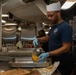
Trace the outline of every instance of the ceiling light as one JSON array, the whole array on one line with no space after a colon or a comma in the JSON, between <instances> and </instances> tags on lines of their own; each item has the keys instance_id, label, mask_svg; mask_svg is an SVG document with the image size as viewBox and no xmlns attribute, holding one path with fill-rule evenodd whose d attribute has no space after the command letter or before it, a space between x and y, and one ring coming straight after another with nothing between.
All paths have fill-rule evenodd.
<instances>
[{"instance_id":1,"label":"ceiling light","mask_svg":"<svg viewBox=\"0 0 76 75\"><path fill-rule=\"evenodd\" d=\"M4 20L2 20L2 23L6 23L6 21Z\"/></svg>"},{"instance_id":2,"label":"ceiling light","mask_svg":"<svg viewBox=\"0 0 76 75\"><path fill-rule=\"evenodd\" d=\"M17 25L17 23L6 23L3 25Z\"/></svg>"},{"instance_id":3,"label":"ceiling light","mask_svg":"<svg viewBox=\"0 0 76 75\"><path fill-rule=\"evenodd\" d=\"M46 31L45 30L45 34L48 34L50 32Z\"/></svg>"},{"instance_id":4,"label":"ceiling light","mask_svg":"<svg viewBox=\"0 0 76 75\"><path fill-rule=\"evenodd\" d=\"M73 6L76 2L76 1L67 1L62 5L61 9L64 10L68 9Z\"/></svg>"},{"instance_id":5,"label":"ceiling light","mask_svg":"<svg viewBox=\"0 0 76 75\"><path fill-rule=\"evenodd\" d=\"M21 26L20 27L19 25L18 30L21 31Z\"/></svg>"},{"instance_id":6,"label":"ceiling light","mask_svg":"<svg viewBox=\"0 0 76 75\"><path fill-rule=\"evenodd\" d=\"M9 15L7 14L2 14L2 17L9 17Z\"/></svg>"},{"instance_id":7,"label":"ceiling light","mask_svg":"<svg viewBox=\"0 0 76 75\"><path fill-rule=\"evenodd\" d=\"M51 29L51 27L48 28Z\"/></svg>"},{"instance_id":8,"label":"ceiling light","mask_svg":"<svg viewBox=\"0 0 76 75\"><path fill-rule=\"evenodd\" d=\"M42 24L44 25L46 23L43 22Z\"/></svg>"}]
</instances>

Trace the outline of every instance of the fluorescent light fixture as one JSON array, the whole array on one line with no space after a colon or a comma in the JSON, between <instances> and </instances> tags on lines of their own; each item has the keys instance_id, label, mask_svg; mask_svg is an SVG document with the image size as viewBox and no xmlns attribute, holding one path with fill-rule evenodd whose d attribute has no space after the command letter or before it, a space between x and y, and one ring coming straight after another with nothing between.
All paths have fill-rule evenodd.
<instances>
[{"instance_id":1,"label":"fluorescent light fixture","mask_svg":"<svg viewBox=\"0 0 76 75\"><path fill-rule=\"evenodd\" d=\"M76 3L76 1L66 1L61 8L63 10L69 9L71 7Z\"/></svg>"},{"instance_id":2,"label":"fluorescent light fixture","mask_svg":"<svg viewBox=\"0 0 76 75\"><path fill-rule=\"evenodd\" d=\"M17 23L6 23L3 25L17 25Z\"/></svg>"},{"instance_id":3,"label":"fluorescent light fixture","mask_svg":"<svg viewBox=\"0 0 76 75\"><path fill-rule=\"evenodd\" d=\"M2 20L2 23L6 23L6 21L4 20Z\"/></svg>"},{"instance_id":4,"label":"fluorescent light fixture","mask_svg":"<svg viewBox=\"0 0 76 75\"><path fill-rule=\"evenodd\" d=\"M2 14L2 17L9 17L9 15L7 14Z\"/></svg>"}]
</instances>

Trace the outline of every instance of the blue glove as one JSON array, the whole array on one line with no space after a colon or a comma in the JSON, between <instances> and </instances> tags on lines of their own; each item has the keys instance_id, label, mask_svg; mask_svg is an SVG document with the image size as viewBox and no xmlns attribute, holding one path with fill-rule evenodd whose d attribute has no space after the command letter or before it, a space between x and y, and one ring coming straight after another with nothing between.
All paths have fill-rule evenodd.
<instances>
[{"instance_id":1,"label":"blue glove","mask_svg":"<svg viewBox=\"0 0 76 75\"><path fill-rule=\"evenodd\" d=\"M39 58L38 62L44 62L46 59L47 58L50 56L49 52L45 53L43 53L39 56L40 60Z\"/></svg>"},{"instance_id":2,"label":"blue glove","mask_svg":"<svg viewBox=\"0 0 76 75\"><path fill-rule=\"evenodd\" d=\"M34 48L37 44L38 46L38 39L35 37L34 37L33 42Z\"/></svg>"}]
</instances>

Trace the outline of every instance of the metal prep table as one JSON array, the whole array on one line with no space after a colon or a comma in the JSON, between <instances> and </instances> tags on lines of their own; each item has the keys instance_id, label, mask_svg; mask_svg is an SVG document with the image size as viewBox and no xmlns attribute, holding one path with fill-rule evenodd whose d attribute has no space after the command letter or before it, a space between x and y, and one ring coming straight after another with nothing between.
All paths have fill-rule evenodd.
<instances>
[{"instance_id":1,"label":"metal prep table","mask_svg":"<svg viewBox=\"0 0 76 75\"><path fill-rule=\"evenodd\" d=\"M9 52L0 52L0 71L4 70L4 71L12 69L18 68L18 67L20 65L17 64L16 68L15 65L13 68L9 63L9 61L14 59L15 58L23 58L21 57L25 58L26 56L30 56L33 50L34 49L24 49L26 50L21 51L23 50L17 50L19 51L12 50ZM25 67L27 66L23 67L24 65L21 67L19 67L20 68L26 69L30 69L37 68L33 66L34 67L27 67L29 66ZM51 75L61 75L59 71L57 70ZM18 61L19 61L19 60L18 59ZM43 64L43 66L44 66L44 65ZM48 66L48 65L47 64L47 66Z\"/></svg>"}]
</instances>

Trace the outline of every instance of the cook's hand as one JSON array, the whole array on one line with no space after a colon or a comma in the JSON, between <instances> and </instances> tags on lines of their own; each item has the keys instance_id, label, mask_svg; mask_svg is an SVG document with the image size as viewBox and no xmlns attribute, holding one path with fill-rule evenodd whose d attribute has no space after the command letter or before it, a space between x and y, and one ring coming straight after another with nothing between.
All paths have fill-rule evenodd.
<instances>
[{"instance_id":1,"label":"cook's hand","mask_svg":"<svg viewBox=\"0 0 76 75\"><path fill-rule=\"evenodd\" d=\"M47 58L50 56L49 52L45 53L43 53L39 56L40 60L39 58L38 62L44 62L46 59Z\"/></svg>"},{"instance_id":2,"label":"cook's hand","mask_svg":"<svg viewBox=\"0 0 76 75\"><path fill-rule=\"evenodd\" d=\"M38 39L35 37L34 37L33 42L34 48L37 44L38 46Z\"/></svg>"}]
</instances>

